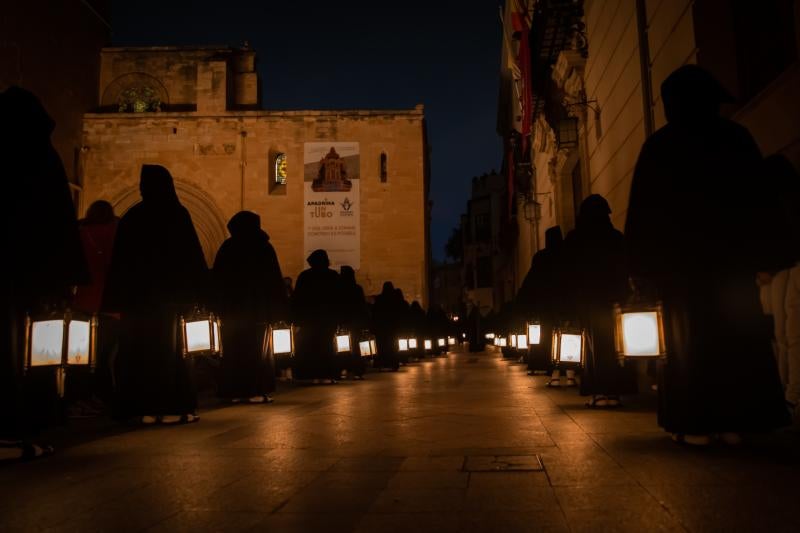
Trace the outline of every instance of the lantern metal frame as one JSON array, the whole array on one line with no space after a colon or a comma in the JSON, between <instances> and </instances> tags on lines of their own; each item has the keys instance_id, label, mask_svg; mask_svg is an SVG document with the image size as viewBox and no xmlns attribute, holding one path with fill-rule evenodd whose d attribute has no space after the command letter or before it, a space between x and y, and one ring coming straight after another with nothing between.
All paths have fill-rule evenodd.
<instances>
[{"instance_id":1,"label":"lantern metal frame","mask_svg":"<svg viewBox=\"0 0 800 533\"><path fill-rule=\"evenodd\" d=\"M334 335L333 340L334 353L339 354L353 353L353 340L349 330L339 327ZM347 337L347 346L344 350L343 347L340 343L340 337Z\"/></svg>"},{"instance_id":2,"label":"lantern metal frame","mask_svg":"<svg viewBox=\"0 0 800 533\"><path fill-rule=\"evenodd\" d=\"M618 357L622 363L626 360L639 360L662 359L666 358L667 354L664 330L663 311L663 306L661 302L650 303L634 302L623 304L615 304L613 308L615 329L615 346ZM636 313L655 313L656 318L658 341L658 353L641 355L626 353L625 349L624 332L624 315Z\"/></svg>"},{"instance_id":3,"label":"lantern metal frame","mask_svg":"<svg viewBox=\"0 0 800 533\"><path fill-rule=\"evenodd\" d=\"M180 327L182 342L182 351L183 357L209 356L218 357L222 357L222 324L220 318L212 312L207 312L201 309L196 309L188 318L183 315L180 316ZM188 341L187 325L190 323L207 321L209 325L209 340L210 348L202 350L189 350Z\"/></svg>"},{"instance_id":4,"label":"lantern metal frame","mask_svg":"<svg viewBox=\"0 0 800 533\"><path fill-rule=\"evenodd\" d=\"M270 324L267 330L267 341L269 344L269 351L274 357L283 356L293 357L295 353L294 326L283 321L278 321L278 322ZM289 351L287 352L283 351L279 353L275 353L275 346L274 331L288 330L289 334Z\"/></svg>"},{"instance_id":5,"label":"lantern metal frame","mask_svg":"<svg viewBox=\"0 0 800 533\"><path fill-rule=\"evenodd\" d=\"M55 312L42 315L31 316L27 314L25 324L25 345L24 364L25 372L35 368L65 368L69 367L94 369L96 365L97 345L97 333L98 321L97 316L68 310L64 312ZM50 364L33 364L33 346L34 338L33 331L35 324L50 321L62 321L62 335L59 362ZM69 353L70 327L71 322L88 322L89 328L87 363L80 363L70 362Z\"/></svg>"},{"instance_id":6,"label":"lantern metal frame","mask_svg":"<svg viewBox=\"0 0 800 533\"><path fill-rule=\"evenodd\" d=\"M553 334L551 357L553 364L560 367L583 367L585 363L587 338L586 332L583 328L573 327L558 327L553 330ZM581 339L581 343L579 357L579 361L561 361L560 354L562 343L562 335L578 335Z\"/></svg>"}]
</instances>

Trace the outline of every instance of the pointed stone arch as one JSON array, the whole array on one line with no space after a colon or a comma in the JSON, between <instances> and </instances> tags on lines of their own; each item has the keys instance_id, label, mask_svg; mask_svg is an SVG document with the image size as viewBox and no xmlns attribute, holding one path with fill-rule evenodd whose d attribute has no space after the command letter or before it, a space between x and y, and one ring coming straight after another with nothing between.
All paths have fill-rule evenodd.
<instances>
[{"instance_id":1,"label":"pointed stone arch","mask_svg":"<svg viewBox=\"0 0 800 533\"><path fill-rule=\"evenodd\" d=\"M228 235L224 216L210 196L197 186L174 178L175 187L179 198L182 204L189 212L202 247L208 266L212 265L217 251ZM118 216L122 216L132 207L142 201L138 185L127 189L114 198L111 202Z\"/></svg>"}]
</instances>

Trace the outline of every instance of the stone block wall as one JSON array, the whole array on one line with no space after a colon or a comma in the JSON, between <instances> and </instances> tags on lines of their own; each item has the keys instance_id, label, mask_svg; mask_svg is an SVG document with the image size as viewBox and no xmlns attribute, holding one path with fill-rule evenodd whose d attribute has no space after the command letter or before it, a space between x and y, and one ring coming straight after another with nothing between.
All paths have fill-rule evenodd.
<instances>
[{"instance_id":1,"label":"stone block wall","mask_svg":"<svg viewBox=\"0 0 800 533\"><path fill-rule=\"evenodd\" d=\"M423 109L399 111L287 111L283 112L245 111L206 115L202 113L88 114L84 116L85 176L84 207L97 199L109 199L121 212L138 201L138 178L142 163L162 164L171 171L176 180L179 196L191 213L210 261L227 233L224 224L242 208L258 213L277 251L284 274L295 278L307 266L303 254L303 158L304 142L327 141L359 141L361 169L361 267L356 276L368 295L378 293L383 282L390 279L411 299L427 303L427 261L426 257L424 135ZM270 153L287 153L289 177L284 194L270 194ZM381 152L388 154L388 182L381 184L379 170Z\"/></svg>"}]
</instances>

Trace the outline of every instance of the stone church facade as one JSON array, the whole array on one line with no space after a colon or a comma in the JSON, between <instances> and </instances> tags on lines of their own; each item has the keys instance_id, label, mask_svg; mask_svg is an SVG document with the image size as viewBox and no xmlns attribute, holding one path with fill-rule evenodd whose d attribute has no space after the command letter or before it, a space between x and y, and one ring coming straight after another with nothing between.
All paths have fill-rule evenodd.
<instances>
[{"instance_id":1,"label":"stone church facade","mask_svg":"<svg viewBox=\"0 0 800 533\"><path fill-rule=\"evenodd\" d=\"M140 200L137 182L142 164L162 164L174 175L178 195L191 214L209 264L227 235L226 222L240 209L257 212L278 253L284 275L294 278L306 267L304 244L304 147L312 143L355 143L359 151L360 265L356 276L368 295L378 293L384 281L390 280L410 298L427 305L429 260L428 231L428 166L423 106L405 110L271 111L261 109L260 84L255 68L255 53L252 49L151 47L147 48L107 48L102 50L98 109L84 115L80 170L81 191L80 212L97 199L110 200L119 216Z\"/></svg>"}]
</instances>

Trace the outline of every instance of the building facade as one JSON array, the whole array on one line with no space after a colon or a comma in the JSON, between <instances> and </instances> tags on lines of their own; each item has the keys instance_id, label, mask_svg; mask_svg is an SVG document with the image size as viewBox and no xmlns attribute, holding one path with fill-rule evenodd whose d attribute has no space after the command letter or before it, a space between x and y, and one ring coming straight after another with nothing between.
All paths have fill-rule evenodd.
<instances>
[{"instance_id":1,"label":"building facade","mask_svg":"<svg viewBox=\"0 0 800 533\"><path fill-rule=\"evenodd\" d=\"M119 215L139 201L138 175L143 164L162 164L173 174L180 199L190 212L209 263L227 234L226 223L240 209L258 213L279 257L284 275L295 278L306 266L305 259L311 248L327 248L335 266L351 263L367 294L378 293L384 280L391 280L410 298L428 303L428 172L424 112L421 105L408 110L272 111L262 110L255 51L245 48L105 48L101 55L99 98L95 111L83 116L82 178L84 186L81 209L98 199L110 200Z\"/></svg>"},{"instance_id":2,"label":"building facade","mask_svg":"<svg viewBox=\"0 0 800 533\"><path fill-rule=\"evenodd\" d=\"M109 22L110 4L108 0L59 1L43 0L27 0L23 2L4 2L0 15L0 92L13 85L27 89L37 96L56 124L51 139L63 162L76 202L81 188L79 163L80 157L83 112L96 106L100 63L100 49L108 44L111 28Z\"/></svg>"},{"instance_id":3,"label":"building facade","mask_svg":"<svg viewBox=\"0 0 800 533\"><path fill-rule=\"evenodd\" d=\"M559 224L565 233L574 227L575 215L582 199L595 192L607 198L612 209L612 221L619 230L624 227L633 170L644 139L666 123L659 86L672 71L687 63L699 64L715 75L738 102L723 107L723 114L749 128L764 155L782 153L800 169L800 68L800 6L795 0L767 0L760 2L709 0L511 0L505 5L498 130L507 142L506 168L519 234L513 257L523 276L532 255L543 246L545 229ZM525 224L525 212L534 217L534 224Z\"/></svg>"}]
</instances>

